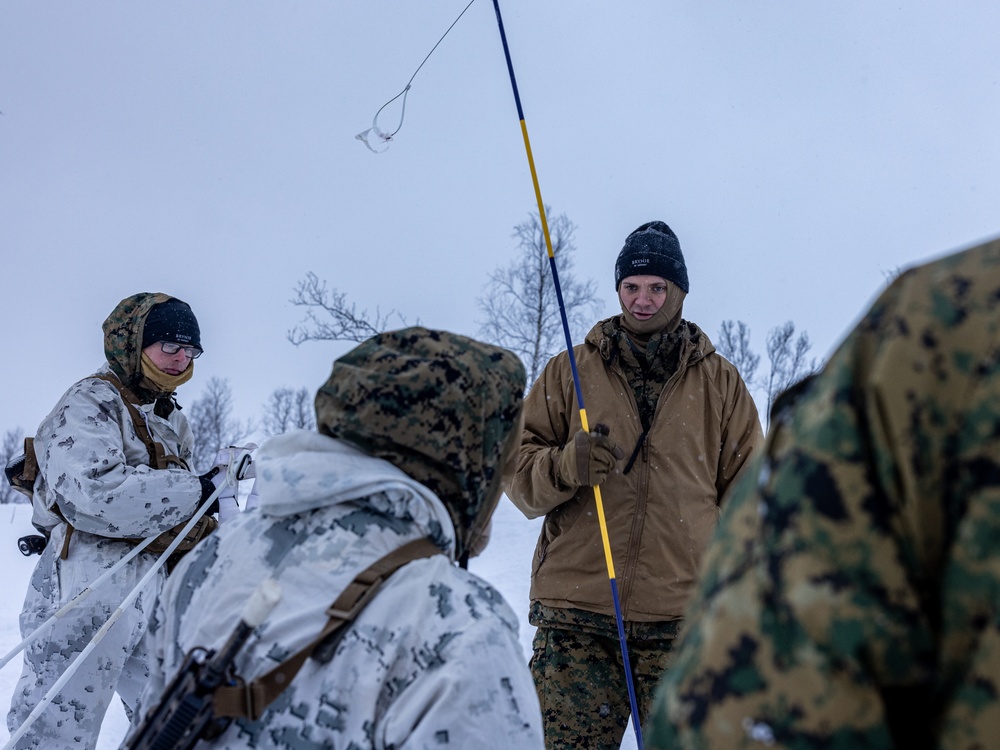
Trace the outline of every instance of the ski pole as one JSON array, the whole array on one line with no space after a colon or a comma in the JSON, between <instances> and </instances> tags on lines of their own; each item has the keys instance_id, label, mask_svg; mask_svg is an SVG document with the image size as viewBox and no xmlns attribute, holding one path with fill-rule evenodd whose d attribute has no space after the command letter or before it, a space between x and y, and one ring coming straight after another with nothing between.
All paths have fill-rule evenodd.
<instances>
[{"instance_id":1,"label":"ski pole","mask_svg":"<svg viewBox=\"0 0 1000 750\"><path fill-rule=\"evenodd\" d=\"M496 17L520 124L537 203L551 271L561 317L580 415L582 429L589 432L589 426L571 336L560 285L544 206L530 145L528 134L498 0L493 0ZM612 556L600 489L596 484L593 489L614 607L633 724L639 750L644 748L637 705Z\"/></svg>"},{"instance_id":2,"label":"ski pole","mask_svg":"<svg viewBox=\"0 0 1000 750\"><path fill-rule=\"evenodd\" d=\"M139 543L126 555L84 589L70 601L35 629L0 660L0 670L19 653L49 630L54 623L63 617L91 594L96 589L145 549L155 540L156 536L151 536Z\"/></svg>"},{"instance_id":3,"label":"ski pole","mask_svg":"<svg viewBox=\"0 0 1000 750\"><path fill-rule=\"evenodd\" d=\"M70 663L59 678L34 708L18 729L12 734L1 750L10 750L40 716L97 646L126 609L139 595L152 578L165 563L215 501L223 489L234 482L248 464L250 451L245 451L230 463L225 479L215 491L204 501L150 569L129 593L87 645Z\"/></svg>"}]
</instances>

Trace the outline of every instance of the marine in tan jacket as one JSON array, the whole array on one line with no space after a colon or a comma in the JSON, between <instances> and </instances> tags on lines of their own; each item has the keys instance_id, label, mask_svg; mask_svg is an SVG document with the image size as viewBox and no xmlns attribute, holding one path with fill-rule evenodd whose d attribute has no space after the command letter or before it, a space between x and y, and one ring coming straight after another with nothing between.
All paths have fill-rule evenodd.
<instances>
[{"instance_id":1,"label":"marine in tan jacket","mask_svg":"<svg viewBox=\"0 0 1000 750\"><path fill-rule=\"evenodd\" d=\"M546 516L532 565L530 622L537 626L531 667L542 706L548 748L618 747L629 717L629 705L606 563L592 486L600 484L640 713L644 716L663 671L689 595L694 589L699 562L718 519L720 502L727 488L763 441L757 409L736 368L722 357L699 327L680 317L689 284L677 236L661 221L641 226L627 238L616 264L616 285L623 313L598 323L574 352L592 433L583 433L568 354L563 352L550 361L528 395L517 472L506 492L528 518Z\"/></svg>"}]
</instances>

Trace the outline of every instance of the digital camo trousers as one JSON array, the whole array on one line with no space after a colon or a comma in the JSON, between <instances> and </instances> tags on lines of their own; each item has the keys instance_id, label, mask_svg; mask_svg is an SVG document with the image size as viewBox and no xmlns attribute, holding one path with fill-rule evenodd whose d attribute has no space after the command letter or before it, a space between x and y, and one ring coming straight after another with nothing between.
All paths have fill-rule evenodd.
<instances>
[{"instance_id":1,"label":"digital camo trousers","mask_svg":"<svg viewBox=\"0 0 1000 750\"><path fill-rule=\"evenodd\" d=\"M533 653L530 666L540 701L547 750L615 750L619 747L630 717L630 704L619 638L588 632L541 626L537 630L533 640ZM627 637L628 653L641 721L645 721L656 688L669 663L674 638L635 638Z\"/></svg>"}]
</instances>

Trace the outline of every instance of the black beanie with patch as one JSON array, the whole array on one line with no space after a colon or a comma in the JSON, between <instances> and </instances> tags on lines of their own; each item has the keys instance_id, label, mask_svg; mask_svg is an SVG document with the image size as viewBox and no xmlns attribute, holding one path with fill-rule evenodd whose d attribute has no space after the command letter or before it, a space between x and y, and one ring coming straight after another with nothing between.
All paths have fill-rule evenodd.
<instances>
[{"instance_id":1,"label":"black beanie with patch","mask_svg":"<svg viewBox=\"0 0 1000 750\"><path fill-rule=\"evenodd\" d=\"M674 283L686 294L690 290L686 266L677 237L667 224L661 221L653 221L640 226L628 236L616 262L615 271L615 287L617 292L623 279L630 276L643 275L658 276Z\"/></svg>"},{"instance_id":2,"label":"black beanie with patch","mask_svg":"<svg viewBox=\"0 0 1000 750\"><path fill-rule=\"evenodd\" d=\"M161 341L176 343L201 349L199 325L189 305L179 299L173 298L151 308L145 319L142 338L142 349Z\"/></svg>"}]
</instances>

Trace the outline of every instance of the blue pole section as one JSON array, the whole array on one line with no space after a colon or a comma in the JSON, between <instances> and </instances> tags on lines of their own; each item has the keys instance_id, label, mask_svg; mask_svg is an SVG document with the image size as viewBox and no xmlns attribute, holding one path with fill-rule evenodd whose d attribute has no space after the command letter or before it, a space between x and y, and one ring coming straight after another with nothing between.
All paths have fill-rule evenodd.
<instances>
[{"instance_id":1,"label":"blue pole section","mask_svg":"<svg viewBox=\"0 0 1000 750\"><path fill-rule=\"evenodd\" d=\"M583 430L589 431L589 427L571 335L560 285L545 211L531 149L508 44L504 28L498 0L493 0L498 26L521 128L538 207L540 219L559 307ZM641 728L617 585L600 490L597 485L593 488L606 560L625 675L633 725L639 750L644 750Z\"/></svg>"}]
</instances>

